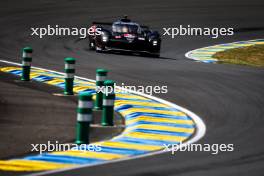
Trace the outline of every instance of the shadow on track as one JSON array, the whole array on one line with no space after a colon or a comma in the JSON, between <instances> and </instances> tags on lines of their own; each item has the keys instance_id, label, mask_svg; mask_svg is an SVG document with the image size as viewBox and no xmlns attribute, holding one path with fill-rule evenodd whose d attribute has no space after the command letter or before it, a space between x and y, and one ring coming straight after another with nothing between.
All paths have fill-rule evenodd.
<instances>
[{"instance_id":1,"label":"shadow on track","mask_svg":"<svg viewBox=\"0 0 264 176\"><path fill-rule=\"evenodd\" d=\"M146 54L140 54L135 52L123 51L104 51L102 52L98 52L97 54L105 54L118 55L129 56L133 57L133 56L145 58L150 59L154 59L158 60L156 59L172 60L179 60L175 58L166 57L162 56L158 57L154 57L150 55ZM80 38L75 40L74 39L74 44L76 44L76 43L85 41L85 39ZM93 51L91 50L87 47L83 47L84 50L88 52L94 52L96 53L96 51ZM64 46L64 48L70 51L72 51L72 49L70 47L66 46ZM88 47L88 43L87 41L87 45Z\"/></svg>"},{"instance_id":2,"label":"shadow on track","mask_svg":"<svg viewBox=\"0 0 264 176\"><path fill-rule=\"evenodd\" d=\"M246 27L242 28L236 28L235 27L234 32L249 32L260 31L264 31L264 27Z\"/></svg>"}]
</instances>

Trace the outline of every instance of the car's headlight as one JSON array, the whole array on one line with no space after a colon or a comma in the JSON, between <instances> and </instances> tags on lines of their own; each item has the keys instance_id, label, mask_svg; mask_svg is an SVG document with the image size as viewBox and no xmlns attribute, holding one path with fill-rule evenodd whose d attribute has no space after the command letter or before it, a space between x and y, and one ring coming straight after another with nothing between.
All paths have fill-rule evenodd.
<instances>
[{"instance_id":1,"label":"car's headlight","mask_svg":"<svg viewBox=\"0 0 264 176\"><path fill-rule=\"evenodd\" d=\"M152 42L153 46L155 46L159 43L158 42L157 40L153 40Z\"/></svg>"},{"instance_id":2,"label":"car's headlight","mask_svg":"<svg viewBox=\"0 0 264 176\"><path fill-rule=\"evenodd\" d=\"M107 42L109 38L107 37L109 36L103 35L102 37L102 41L105 42Z\"/></svg>"}]
</instances>

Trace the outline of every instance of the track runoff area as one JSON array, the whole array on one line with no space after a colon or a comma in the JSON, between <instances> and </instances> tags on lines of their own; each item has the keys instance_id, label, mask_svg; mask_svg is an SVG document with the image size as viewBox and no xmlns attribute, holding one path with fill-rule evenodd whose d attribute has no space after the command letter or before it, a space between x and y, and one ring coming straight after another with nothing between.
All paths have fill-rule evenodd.
<instances>
[{"instance_id":1,"label":"track runoff area","mask_svg":"<svg viewBox=\"0 0 264 176\"><path fill-rule=\"evenodd\" d=\"M120 135L116 136L109 140L101 141L90 144L80 145L65 151L57 151L7 160L0 161L0 170L9 171L43 171L61 169L69 169L75 167L84 167L118 161L147 156L169 151L176 144L187 145L195 142L204 136L206 129L205 125L200 117L188 110L165 100L138 92L127 90L125 94L121 92L115 94L115 98L113 102L115 112L119 113L125 120L125 129ZM87 99L79 98L84 101L89 99L89 101L79 103L79 108L84 108L85 105L91 109L91 99L96 100L96 81L76 76L74 76L74 71L68 71L74 68L74 62L66 59L65 69L66 73L62 73L37 67L31 67L31 63L32 57L30 53L23 53L24 59L22 65L17 63L0 60L1 63L11 64L7 67L1 67L0 71L20 76L22 80L26 81L31 80L59 87L66 90L66 94L89 94L93 97ZM85 120L91 121L91 116L81 116L78 113L76 121ZM90 145L98 146L99 150L88 150ZM102 75L97 75L97 80L101 82ZM73 82L69 82L69 77ZM106 74L103 78L106 79Z\"/></svg>"},{"instance_id":2,"label":"track runoff area","mask_svg":"<svg viewBox=\"0 0 264 176\"><path fill-rule=\"evenodd\" d=\"M230 49L243 47L261 44L264 44L264 39L254 39L256 40L241 41L230 43L220 44L206 47L200 48L190 51L185 54L185 57L196 61L198 62L211 63L216 63L218 60L212 56L217 52L219 52L224 51Z\"/></svg>"}]
</instances>

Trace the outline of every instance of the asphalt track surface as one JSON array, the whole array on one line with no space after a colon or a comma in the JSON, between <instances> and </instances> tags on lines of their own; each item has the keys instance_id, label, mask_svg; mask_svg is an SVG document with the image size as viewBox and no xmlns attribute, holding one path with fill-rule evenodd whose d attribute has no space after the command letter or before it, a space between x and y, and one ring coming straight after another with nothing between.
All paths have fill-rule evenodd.
<instances>
[{"instance_id":1,"label":"asphalt track surface","mask_svg":"<svg viewBox=\"0 0 264 176\"><path fill-rule=\"evenodd\" d=\"M178 152L176 156L168 153L127 161L70 171L68 174L82 173L86 175L137 175L144 176L191 175L264 175L264 146L263 137L264 131L263 127L264 119L264 69L231 65L197 63L184 58L184 54L190 50L210 45L250 39L263 38L263 32L264 2L255 0L236 0L232 1L224 0L194 0L144 1L140 0L128 1L117 0L113 1L67 1L63 0L57 1L27 1L11 0L0 4L0 58L6 60L19 62L19 52L22 46L31 45L34 49L33 65L63 72L63 58L70 56L78 58L77 67L77 75L89 78L95 78L95 68L100 67L111 69L110 78L127 85L168 85L169 94L159 94L158 96L182 106L198 114L205 122L207 126L207 133L200 143L226 143L233 143L235 147L235 152L225 152L214 155L207 152ZM85 27L92 21L110 21L123 14L127 14L138 21L156 28L162 32L162 27L172 27L181 24L188 24L201 27L213 27L217 26L234 27L237 31L234 36L215 39L207 37L190 37L184 36L171 39L167 37L163 38L161 58L157 59L136 56L109 54L99 54L88 50L87 41L72 37L47 37L43 39L30 36L30 27L43 27L49 24L53 25Z\"/></svg>"},{"instance_id":2,"label":"asphalt track surface","mask_svg":"<svg viewBox=\"0 0 264 176\"><path fill-rule=\"evenodd\" d=\"M27 82L27 83L19 81L18 77L6 73L0 72L0 95L1 99L0 104L0 112L1 114L0 119L1 125L0 138L1 136L0 155L1 159L13 158L30 153L32 148L31 144L47 143L47 141L51 141L55 143L56 140L62 143L74 141L74 125L75 119L71 117L76 116L74 107L76 106L76 102L72 96L71 100L56 96L52 96L52 92L59 92L60 90L54 87L31 82Z\"/></svg>"},{"instance_id":3,"label":"asphalt track surface","mask_svg":"<svg viewBox=\"0 0 264 176\"><path fill-rule=\"evenodd\" d=\"M0 151L0 156L1 160L14 158L32 154L38 154L38 151L31 152L32 148L31 144L47 144L48 141L53 144L57 142L61 144L64 143L72 143L75 139L76 116L77 96L62 96L62 90L57 87L45 84L40 84L36 81L24 82L19 80L19 77L6 73L0 72L0 129L1 127L0 136L1 140ZM93 126L90 131L90 141L99 141L104 139L108 139L122 132L122 127L104 128ZM101 112L96 111L93 113L94 117L94 123L96 124L100 123L101 117ZM115 124L121 124L120 118L116 118Z\"/></svg>"}]
</instances>

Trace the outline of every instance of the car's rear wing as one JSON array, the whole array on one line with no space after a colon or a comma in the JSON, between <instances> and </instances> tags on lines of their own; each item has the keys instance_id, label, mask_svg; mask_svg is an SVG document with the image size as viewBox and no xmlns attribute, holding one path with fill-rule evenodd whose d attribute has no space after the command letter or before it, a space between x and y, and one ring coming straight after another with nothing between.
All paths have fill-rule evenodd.
<instances>
[{"instance_id":1,"label":"car's rear wing","mask_svg":"<svg viewBox=\"0 0 264 176\"><path fill-rule=\"evenodd\" d=\"M95 26L109 30L111 30L112 23L110 22L92 22L93 27L95 24Z\"/></svg>"},{"instance_id":2,"label":"car's rear wing","mask_svg":"<svg viewBox=\"0 0 264 176\"><path fill-rule=\"evenodd\" d=\"M112 25L112 23L110 22L92 22L93 25Z\"/></svg>"},{"instance_id":3,"label":"car's rear wing","mask_svg":"<svg viewBox=\"0 0 264 176\"><path fill-rule=\"evenodd\" d=\"M96 21L92 22L92 25L101 25L110 26L114 23L110 22L94 22ZM144 30L149 30L149 27L144 25L140 25L140 27Z\"/></svg>"}]
</instances>

